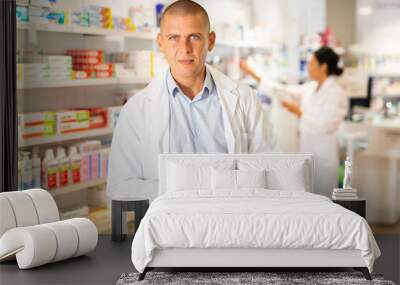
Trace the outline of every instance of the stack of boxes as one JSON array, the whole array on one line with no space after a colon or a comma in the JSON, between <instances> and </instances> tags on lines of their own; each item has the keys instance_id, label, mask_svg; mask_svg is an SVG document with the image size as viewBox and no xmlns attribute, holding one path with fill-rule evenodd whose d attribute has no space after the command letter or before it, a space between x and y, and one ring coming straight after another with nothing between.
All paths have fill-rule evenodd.
<instances>
[{"instance_id":1,"label":"stack of boxes","mask_svg":"<svg viewBox=\"0 0 400 285\"><path fill-rule=\"evenodd\" d=\"M109 62L105 62L105 53L101 50L67 50L67 55L47 55L25 56L19 56L17 60L19 63L17 66L17 79L24 82L49 81L61 81L75 79L102 78L112 78L115 76L119 78L130 78L135 77L146 78L150 78L166 69L168 65L162 53L145 50L127 52L113 53L108 56Z\"/></svg>"},{"instance_id":2,"label":"stack of boxes","mask_svg":"<svg viewBox=\"0 0 400 285\"><path fill-rule=\"evenodd\" d=\"M57 127L56 112L36 112L32 113L18 114L18 123L19 139L30 139L40 137L46 137L56 135L57 131Z\"/></svg>"},{"instance_id":3,"label":"stack of boxes","mask_svg":"<svg viewBox=\"0 0 400 285\"><path fill-rule=\"evenodd\" d=\"M118 63L116 67L116 77L128 77L124 74L132 74L133 77L149 78L165 70L169 66L165 59L162 53L145 50L138 50L136 51L113 53L109 56L111 62Z\"/></svg>"},{"instance_id":4,"label":"stack of boxes","mask_svg":"<svg viewBox=\"0 0 400 285\"><path fill-rule=\"evenodd\" d=\"M54 55L39 55L35 56L24 56L18 58L18 62L23 62L17 65L17 80L23 80L29 82L41 81L46 80L58 81L67 80L71 80L72 76L72 59L70 56Z\"/></svg>"},{"instance_id":5,"label":"stack of boxes","mask_svg":"<svg viewBox=\"0 0 400 285\"><path fill-rule=\"evenodd\" d=\"M122 106L114 106L106 108L97 108L78 110L70 110L54 112L42 112L22 113L18 114L18 122L19 140L28 140L34 138L40 138L58 135L62 135L91 130L96 129L109 128L113 129L116 125Z\"/></svg>"},{"instance_id":6,"label":"stack of boxes","mask_svg":"<svg viewBox=\"0 0 400 285\"><path fill-rule=\"evenodd\" d=\"M128 13L129 16L133 21L137 27L137 29L141 31L148 32L156 29L157 25L157 20L156 22L157 17L155 8L150 1L145 1L141 3L136 3L132 0L132 6L129 8Z\"/></svg>"},{"instance_id":7,"label":"stack of boxes","mask_svg":"<svg viewBox=\"0 0 400 285\"><path fill-rule=\"evenodd\" d=\"M90 126L90 114L88 110L75 110L73 111L67 111L57 112L57 119L58 133L60 134L64 134L71 133L79 131L88 130Z\"/></svg>"},{"instance_id":8,"label":"stack of boxes","mask_svg":"<svg viewBox=\"0 0 400 285\"><path fill-rule=\"evenodd\" d=\"M16 13L16 18L19 23L31 23L48 25L53 24L66 26L71 24L75 26L90 28L112 29L126 31L136 31L138 26L141 31L149 32L157 27L156 23L157 16L155 13L155 8L152 4L138 5L129 9L129 17L113 17L112 9L108 7L99 5L91 5L85 6L83 10L71 8L71 9L66 8L63 2L68 1L50 0L17 0ZM158 17L162 10L159 11Z\"/></svg>"},{"instance_id":9,"label":"stack of boxes","mask_svg":"<svg viewBox=\"0 0 400 285\"><path fill-rule=\"evenodd\" d=\"M113 26L115 30L130 31L134 31L136 30L136 26L135 26L130 18L117 17L113 17Z\"/></svg>"},{"instance_id":10,"label":"stack of boxes","mask_svg":"<svg viewBox=\"0 0 400 285\"><path fill-rule=\"evenodd\" d=\"M85 12L79 11L72 11L71 16L71 24L74 26L86 27L86 28L90 27L89 16L89 14Z\"/></svg>"},{"instance_id":11,"label":"stack of boxes","mask_svg":"<svg viewBox=\"0 0 400 285\"><path fill-rule=\"evenodd\" d=\"M69 24L70 13L69 9L64 8L59 5L58 1L54 0L29 0L29 6L20 6L17 9L17 14L25 13L25 11L28 11L28 21L32 23L48 25L48 24L65 25ZM26 16L22 14L24 17Z\"/></svg>"},{"instance_id":12,"label":"stack of boxes","mask_svg":"<svg viewBox=\"0 0 400 285\"><path fill-rule=\"evenodd\" d=\"M69 12L67 9L55 7L43 7L29 6L29 22L34 23L41 24L45 24L45 25L49 24L68 25L69 23Z\"/></svg>"},{"instance_id":13,"label":"stack of boxes","mask_svg":"<svg viewBox=\"0 0 400 285\"><path fill-rule=\"evenodd\" d=\"M78 74L77 78L113 78L114 65L112 63L108 63L104 62L104 54L102 50L68 50L66 53L72 57L72 65L74 71L79 71L75 74Z\"/></svg>"},{"instance_id":14,"label":"stack of boxes","mask_svg":"<svg viewBox=\"0 0 400 285\"><path fill-rule=\"evenodd\" d=\"M57 112L57 126L58 134L65 134L94 129L105 128L108 126L108 110L103 108L93 108L86 110L74 110Z\"/></svg>"},{"instance_id":15,"label":"stack of boxes","mask_svg":"<svg viewBox=\"0 0 400 285\"><path fill-rule=\"evenodd\" d=\"M16 4L21 4L16 6L16 18L17 22L22 23L28 23L29 21L29 15L28 4L28 0L25 2L27 3L18 3ZM26 6L21 5L23 4L26 4ZM19 2L21 2L20 0Z\"/></svg>"},{"instance_id":16,"label":"stack of boxes","mask_svg":"<svg viewBox=\"0 0 400 285\"><path fill-rule=\"evenodd\" d=\"M113 29L113 23L112 12L111 8L102 6L94 5L88 5L85 9L85 13L88 15L90 28L91 27L110 29Z\"/></svg>"}]
</instances>

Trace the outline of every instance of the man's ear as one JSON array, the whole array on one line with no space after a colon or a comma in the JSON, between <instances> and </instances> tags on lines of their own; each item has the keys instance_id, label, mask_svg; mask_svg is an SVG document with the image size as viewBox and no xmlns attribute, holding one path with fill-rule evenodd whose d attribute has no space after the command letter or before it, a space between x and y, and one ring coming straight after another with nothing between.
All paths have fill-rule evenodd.
<instances>
[{"instance_id":1,"label":"man's ear","mask_svg":"<svg viewBox=\"0 0 400 285\"><path fill-rule=\"evenodd\" d=\"M216 35L213 31L209 33L208 38L208 50L209 52L212 51L215 46L216 39Z\"/></svg>"},{"instance_id":2,"label":"man's ear","mask_svg":"<svg viewBox=\"0 0 400 285\"><path fill-rule=\"evenodd\" d=\"M159 50L163 52L162 37L160 32L159 34L158 32L157 37L156 39Z\"/></svg>"}]
</instances>

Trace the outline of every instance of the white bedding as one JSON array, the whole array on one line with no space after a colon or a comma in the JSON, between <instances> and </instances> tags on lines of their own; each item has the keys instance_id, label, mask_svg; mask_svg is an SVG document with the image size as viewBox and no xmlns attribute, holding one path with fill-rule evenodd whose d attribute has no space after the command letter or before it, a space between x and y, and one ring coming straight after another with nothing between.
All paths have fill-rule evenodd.
<instances>
[{"instance_id":1,"label":"white bedding","mask_svg":"<svg viewBox=\"0 0 400 285\"><path fill-rule=\"evenodd\" d=\"M132 261L136 269L141 273L152 258L154 249L177 248L255 248L324 249L359 249L371 273L374 261L381 254L367 222L360 216L334 203L325 197L307 192L251 189L237 191L190 191L168 192L157 198L151 205L140 225L132 243Z\"/></svg>"}]
</instances>

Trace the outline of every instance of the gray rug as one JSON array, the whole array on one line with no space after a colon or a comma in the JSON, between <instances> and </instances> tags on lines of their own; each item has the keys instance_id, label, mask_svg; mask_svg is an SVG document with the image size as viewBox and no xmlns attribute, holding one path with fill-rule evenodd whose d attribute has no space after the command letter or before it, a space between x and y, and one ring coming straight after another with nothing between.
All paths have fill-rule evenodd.
<instances>
[{"instance_id":1,"label":"gray rug","mask_svg":"<svg viewBox=\"0 0 400 285\"><path fill-rule=\"evenodd\" d=\"M361 273L357 272L276 272L187 272L148 272L144 280L138 281L138 273L134 273L122 274L116 285L129 285L138 284L142 285L149 284L170 284L174 285L195 284L231 285L236 284L240 285L251 284L262 284L273 285L277 284L282 285L313 284L344 285L363 284L396 285L392 281L384 280L381 275L372 275L373 281L366 280Z\"/></svg>"}]
</instances>

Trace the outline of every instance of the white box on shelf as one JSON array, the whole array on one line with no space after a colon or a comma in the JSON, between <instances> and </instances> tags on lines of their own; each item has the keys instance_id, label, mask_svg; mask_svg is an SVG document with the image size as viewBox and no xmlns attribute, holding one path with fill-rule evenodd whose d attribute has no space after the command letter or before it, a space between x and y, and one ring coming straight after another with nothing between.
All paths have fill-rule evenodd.
<instances>
[{"instance_id":1,"label":"white box on shelf","mask_svg":"<svg viewBox=\"0 0 400 285\"><path fill-rule=\"evenodd\" d=\"M117 123L118 118L122 109L122 106L112 106L107 108L108 112L108 123L110 128L115 128L115 127Z\"/></svg>"}]
</instances>

